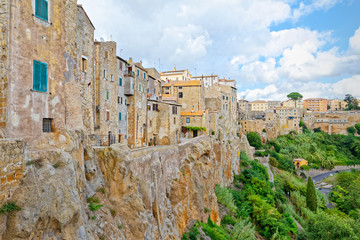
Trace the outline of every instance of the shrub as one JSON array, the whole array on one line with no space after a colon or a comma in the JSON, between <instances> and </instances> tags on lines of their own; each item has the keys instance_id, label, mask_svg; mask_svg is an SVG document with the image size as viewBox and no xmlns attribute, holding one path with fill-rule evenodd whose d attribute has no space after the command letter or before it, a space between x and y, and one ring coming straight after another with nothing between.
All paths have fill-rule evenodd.
<instances>
[{"instance_id":1,"label":"shrub","mask_svg":"<svg viewBox=\"0 0 360 240\"><path fill-rule=\"evenodd\" d=\"M215 193L217 197L219 203L223 204L226 207L232 212L235 213L237 209L237 207L236 207L232 193L230 189L224 188L219 185L217 185L215 189Z\"/></svg>"},{"instance_id":2,"label":"shrub","mask_svg":"<svg viewBox=\"0 0 360 240\"><path fill-rule=\"evenodd\" d=\"M322 127L317 127L319 128L314 128L314 133L317 133L322 131L321 128Z\"/></svg>"},{"instance_id":3,"label":"shrub","mask_svg":"<svg viewBox=\"0 0 360 240\"><path fill-rule=\"evenodd\" d=\"M17 205L16 202L9 201L7 202L2 206L1 205L0 211L0 215L6 214L4 215L10 215L17 211L21 211L23 209Z\"/></svg>"},{"instance_id":4,"label":"shrub","mask_svg":"<svg viewBox=\"0 0 360 240\"><path fill-rule=\"evenodd\" d=\"M302 171L303 170L306 171L310 171L311 168L307 165L304 165L300 167Z\"/></svg>"},{"instance_id":5,"label":"shrub","mask_svg":"<svg viewBox=\"0 0 360 240\"><path fill-rule=\"evenodd\" d=\"M277 158L271 157L269 158L269 162L271 166L276 168L278 165L278 163L276 159Z\"/></svg>"},{"instance_id":6,"label":"shrub","mask_svg":"<svg viewBox=\"0 0 360 240\"><path fill-rule=\"evenodd\" d=\"M257 132L251 132L247 134L247 138L249 142L250 145L254 147L258 150L263 148L262 140L260 136Z\"/></svg>"},{"instance_id":7,"label":"shrub","mask_svg":"<svg viewBox=\"0 0 360 240\"><path fill-rule=\"evenodd\" d=\"M359 123L355 125L355 127L357 131L357 132L360 136L360 123Z\"/></svg>"},{"instance_id":8,"label":"shrub","mask_svg":"<svg viewBox=\"0 0 360 240\"><path fill-rule=\"evenodd\" d=\"M215 131L213 131L212 130L211 135L215 135Z\"/></svg>"},{"instance_id":9,"label":"shrub","mask_svg":"<svg viewBox=\"0 0 360 240\"><path fill-rule=\"evenodd\" d=\"M348 126L347 131L349 135L354 135L356 131L355 127L349 127Z\"/></svg>"}]
</instances>

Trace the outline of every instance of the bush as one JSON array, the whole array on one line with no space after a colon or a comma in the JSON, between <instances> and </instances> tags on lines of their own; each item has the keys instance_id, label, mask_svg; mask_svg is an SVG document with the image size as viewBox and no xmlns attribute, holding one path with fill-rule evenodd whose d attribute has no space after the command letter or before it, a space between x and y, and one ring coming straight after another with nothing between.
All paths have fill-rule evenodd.
<instances>
[{"instance_id":1,"label":"bush","mask_svg":"<svg viewBox=\"0 0 360 240\"><path fill-rule=\"evenodd\" d=\"M269 158L269 162L271 166L276 168L278 165L278 163L276 159L277 158L271 157Z\"/></svg>"},{"instance_id":2,"label":"bush","mask_svg":"<svg viewBox=\"0 0 360 240\"><path fill-rule=\"evenodd\" d=\"M21 211L23 209L17 205L16 202L9 201L7 202L2 206L1 205L0 211L0 215L6 214L4 215L10 215L17 211Z\"/></svg>"},{"instance_id":3,"label":"bush","mask_svg":"<svg viewBox=\"0 0 360 240\"><path fill-rule=\"evenodd\" d=\"M247 138L249 142L250 145L254 147L258 150L263 148L262 140L259 134L255 132L251 132L247 134Z\"/></svg>"},{"instance_id":4,"label":"bush","mask_svg":"<svg viewBox=\"0 0 360 240\"><path fill-rule=\"evenodd\" d=\"M317 127L319 128L314 128L313 132L314 130L314 133L318 133L322 131L321 128L322 127Z\"/></svg>"},{"instance_id":5,"label":"bush","mask_svg":"<svg viewBox=\"0 0 360 240\"><path fill-rule=\"evenodd\" d=\"M349 135L354 135L356 131L355 127L349 127L348 126L347 131Z\"/></svg>"},{"instance_id":6,"label":"bush","mask_svg":"<svg viewBox=\"0 0 360 240\"><path fill-rule=\"evenodd\" d=\"M306 171L310 171L311 168L307 165L304 165L300 167L302 171L303 170Z\"/></svg>"},{"instance_id":7,"label":"bush","mask_svg":"<svg viewBox=\"0 0 360 240\"><path fill-rule=\"evenodd\" d=\"M232 193L230 189L224 188L219 185L216 185L215 192L216 195L219 203L223 204L226 207L232 212L235 213L237 209L237 207L236 207Z\"/></svg>"},{"instance_id":8,"label":"bush","mask_svg":"<svg viewBox=\"0 0 360 240\"><path fill-rule=\"evenodd\" d=\"M355 125L355 127L357 131L357 132L360 136L360 123L359 123Z\"/></svg>"}]
</instances>

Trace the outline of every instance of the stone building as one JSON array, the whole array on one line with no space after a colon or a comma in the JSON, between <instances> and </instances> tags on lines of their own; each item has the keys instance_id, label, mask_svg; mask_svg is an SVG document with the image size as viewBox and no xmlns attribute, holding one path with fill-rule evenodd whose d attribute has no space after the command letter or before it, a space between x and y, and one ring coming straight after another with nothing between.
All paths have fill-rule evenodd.
<instances>
[{"instance_id":1,"label":"stone building","mask_svg":"<svg viewBox=\"0 0 360 240\"><path fill-rule=\"evenodd\" d=\"M282 102L282 106L284 107L291 108L301 108L302 110L303 106L303 100L301 99L296 100L290 99L289 100Z\"/></svg>"},{"instance_id":2,"label":"stone building","mask_svg":"<svg viewBox=\"0 0 360 240\"><path fill-rule=\"evenodd\" d=\"M328 110L333 111L339 111L347 109L348 105L344 100L335 99L331 99L329 100L328 101Z\"/></svg>"},{"instance_id":3,"label":"stone building","mask_svg":"<svg viewBox=\"0 0 360 240\"><path fill-rule=\"evenodd\" d=\"M65 56L67 72L65 73L66 79L65 83L66 105L66 124L69 129L83 129L89 134L94 133L94 117L95 107L93 94L95 89L94 78L95 49L94 46L94 32L95 28L85 11L81 5L77 5L77 21L75 21L76 25L74 27L71 21L67 26L67 43Z\"/></svg>"},{"instance_id":4,"label":"stone building","mask_svg":"<svg viewBox=\"0 0 360 240\"><path fill-rule=\"evenodd\" d=\"M162 83L160 78L160 74L157 70L156 68L147 68L146 70L148 73L148 82L147 91L148 99L155 100L159 100L159 98L162 92Z\"/></svg>"},{"instance_id":5,"label":"stone building","mask_svg":"<svg viewBox=\"0 0 360 240\"><path fill-rule=\"evenodd\" d=\"M303 110L299 108L292 108L280 107L275 109L275 113L277 114L279 121L279 128L280 134L287 134L291 131L296 131L301 132L301 129L299 125L303 115Z\"/></svg>"},{"instance_id":6,"label":"stone building","mask_svg":"<svg viewBox=\"0 0 360 240\"><path fill-rule=\"evenodd\" d=\"M95 90L96 115L95 124L96 132L100 137L101 145L109 144L109 134L111 143L114 143L118 141L118 120L119 114L118 97L119 91L118 84L119 86L118 69L119 67L116 54L116 43L111 41L107 42L95 42L96 56L96 83Z\"/></svg>"},{"instance_id":7,"label":"stone building","mask_svg":"<svg viewBox=\"0 0 360 240\"><path fill-rule=\"evenodd\" d=\"M248 101L244 99L240 99L239 101L238 99L238 120L245 120L249 119L249 113L250 109L249 107L249 103Z\"/></svg>"},{"instance_id":8,"label":"stone building","mask_svg":"<svg viewBox=\"0 0 360 240\"><path fill-rule=\"evenodd\" d=\"M278 107L281 107L281 101L268 101L268 105L269 109L274 109Z\"/></svg>"},{"instance_id":9,"label":"stone building","mask_svg":"<svg viewBox=\"0 0 360 240\"><path fill-rule=\"evenodd\" d=\"M146 145L146 125L147 93L148 75L146 69L142 66L142 62L134 63L131 58L128 62L127 69L124 76L125 80L125 94L128 100L128 143L131 147L135 148L140 147Z\"/></svg>"},{"instance_id":10,"label":"stone building","mask_svg":"<svg viewBox=\"0 0 360 240\"><path fill-rule=\"evenodd\" d=\"M147 139L147 145L153 146L154 145L171 145L180 143L181 124L180 113L181 105L174 103L165 102L154 100L149 99L147 106L147 124L148 128L146 129Z\"/></svg>"},{"instance_id":11,"label":"stone building","mask_svg":"<svg viewBox=\"0 0 360 240\"><path fill-rule=\"evenodd\" d=\"M258 111L265 112L269 107L268 102L263 100L255 100L257 101L253 101L249 103L250 109L250 111Z\"/></svg>"},{"instance_id":12,"label":"stone building","mask_svg":"<svg viewBox=\"0 0 360 240\"><path fill-rule=\"evenodd\" d=\"M67 1L53 0L50 4L46 4L42 12L37 5L39 1L15 2L8 0L2 0L0 7L1 44L0 79L0 137L11 138L23 138L31 147L41 144L54 144L60 140L56 136L56 132L61 132L65 127L66 119L65 96L65 87L67 67L64 56L68 38L70 34L76 35L77 11L76 1ZM67 28L71 28L68 32Z\"/></svg>"},{"instance_id":13,"label":"stone building","mask_svg":"<svg viewBox=\"0 0 360 240\"><path fill-rule=\"evenodd\" d=\"M125 94L125 79L124 74L126 70L127 61L121 58L122 57L117 57L117 72L118 90L117 100L118 108L118 128L117 132L118 136L118 141L121 143L127 142L128 134L128 115L127 108L128 100L126 95Z\"/></svg>"},{"instance_id":14,"label":"stone building","mask_svg":"<svg viewBox=\"0 0 360 240\"><path fill-rule=\"evenodd\" d=\"M225 79L219 79L219 85L226 85L231 87L236 88L236 82L235 80L227 79L223 78Z\"/></svg>"}]
</instances>

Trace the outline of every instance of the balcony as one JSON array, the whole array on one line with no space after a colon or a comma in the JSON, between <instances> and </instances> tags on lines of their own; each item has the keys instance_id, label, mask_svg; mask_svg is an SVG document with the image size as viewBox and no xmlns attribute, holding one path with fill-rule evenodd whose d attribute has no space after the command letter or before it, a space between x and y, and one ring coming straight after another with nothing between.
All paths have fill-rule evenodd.
<instances>
[{"instance_id":1,"label":"balcony","mask_svg":"<svg viewBox=\"0 0 360 240\"><path fill-rule=\"evenodd\" d=\"M130 75L125 75L124 78L125 76L124 83L124 95L129 96L133 96L134 94L134 88L135 88L134 84L135 80L134 82L134 77Z\"/></svg>"},{"instance_id":2,"label":"balcony","mask_svg":"<svg viewBox=\"0 0 360 240\"><path fill-rule=\"evenodd\" d=\"M130 77L135 78L135 72L133 71L125 71L124 73L124 77Z\"/></svg>"}]
</instances>

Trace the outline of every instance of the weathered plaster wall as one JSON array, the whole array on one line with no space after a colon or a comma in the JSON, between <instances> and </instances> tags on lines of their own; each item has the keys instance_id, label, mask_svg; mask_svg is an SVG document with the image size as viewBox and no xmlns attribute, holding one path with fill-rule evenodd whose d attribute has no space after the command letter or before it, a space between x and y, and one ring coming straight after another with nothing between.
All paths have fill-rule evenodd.
<instances>
[{"instance_id":1,"label":"weathered plaster wall","mask_svg":"<svg viewBox=\"0 0 360 240\"><path fill-rule=\"evenodd\" d=\"M11 29L9 36L9 53L8 62L9 66L8 77L8 100L7 124L6 129L7 133L7 137L14 138L20 137L25 139L30 146L37 145L39 141L43 141L48 134L42 132L42 118L52 118L53 122L54 132L65 128L65 110L64 105L65 99L64 78L65 66L64 52L65 44L65 27L63 23L65 16L65 1L55 0L51 2L49 9L49 22L46 22L34 16L34 1L13 1L10 8L10 12L9 29ZM48 90L46 93L33 91L33 60L41 61L48 64Z\"/></svg>"},{"instance_id":2,"label":"weathered plaster wall","mask_svg":"<svg viewBox=\"0 0 360 240\"><path fill-rule=\"evenodd\" d=\"M8 81L8 77L7 73L8 69L8 49L9 27L8 25L9 21L9 0L1 0L0 3L0 138L5 137L5 131L7 116L7 101Z\"/></svg>"}]
</instances>

